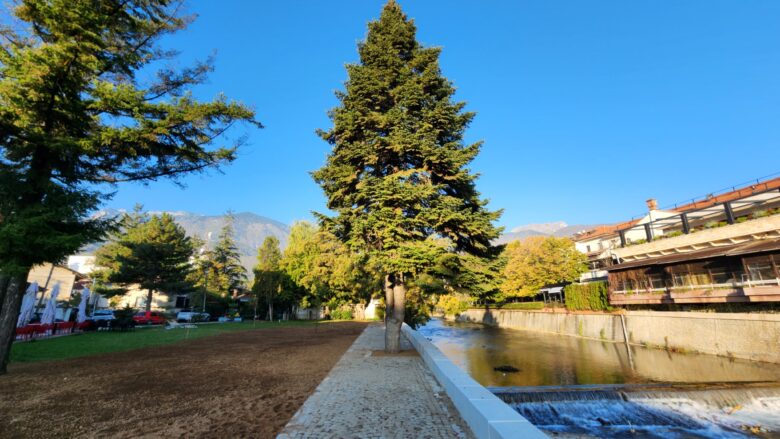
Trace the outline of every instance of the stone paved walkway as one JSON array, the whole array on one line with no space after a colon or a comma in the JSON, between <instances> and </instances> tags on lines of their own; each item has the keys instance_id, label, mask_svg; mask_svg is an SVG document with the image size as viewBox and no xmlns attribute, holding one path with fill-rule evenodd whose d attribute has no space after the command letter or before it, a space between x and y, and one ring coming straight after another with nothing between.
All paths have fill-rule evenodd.
<instances>
[{"instance_id":1,"label":"stone paved walkway","mask_svg":"<svg viewBox=\"0 0 780 439\"><path fill-rule=\"evenodd\" d=\"M408 354L385 356L371 353L384 348L384 325L376 324L367 327L287 425L278 438L282 439L313 438L467 438L473 437L443 389L429 371L419 356ZM402 350L413 349L407 340L402 336Z\"/></svg>"}]
</instances>

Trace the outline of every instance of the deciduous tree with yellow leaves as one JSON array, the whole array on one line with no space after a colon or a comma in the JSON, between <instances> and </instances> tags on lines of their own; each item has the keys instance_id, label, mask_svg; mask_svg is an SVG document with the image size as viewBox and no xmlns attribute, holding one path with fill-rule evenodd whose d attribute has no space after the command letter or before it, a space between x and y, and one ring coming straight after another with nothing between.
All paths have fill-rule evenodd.
<instances>
[{"instance_id":1,"label":"deciduous tree with yellow leaves","mask_svg":"<svg viewBox=\"0 0 780 439\"><path fill-rule=\"evenodd\" d=\"M504 252L507 261L504 270L504 280L500 288L506 297L520 297L536 295L540 289L546 285L557 284L576 280L580 274L587 270L587 259L585 255L576 250L573 241L567 238L533 236L520 241L514 241L508 244Z\"/></svg>"}]
</instances>

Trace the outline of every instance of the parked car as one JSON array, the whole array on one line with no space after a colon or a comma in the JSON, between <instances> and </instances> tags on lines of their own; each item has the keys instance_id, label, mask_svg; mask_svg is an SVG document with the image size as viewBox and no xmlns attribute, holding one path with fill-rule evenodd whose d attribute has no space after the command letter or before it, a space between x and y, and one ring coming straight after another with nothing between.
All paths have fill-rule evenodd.
<instances>
[{"instance_id":1,"label":"parked car","mask_svg":"<svg viewBox=\"0 0 780 439\"><path fill-rule=\"evenodd\" d=\"M103 310L95 310L92 315L88 320L97 321L110 321L115 319L114 311L109 309Z\"/></svg>"},{"instance_id":2,"label":"parked car","mask_svg":"<svg viewBox=\"0 0 780 439\"><path fill-rule=\"evenodd\" d=\"M204 312L190 311L182 311L177 314L176 320L181 323L194 322L198 322L209 321L211 317L209 313Z\"/></svg>"},{"instance_id":3,"label":"parked car","mask_svg":"<svg viewBox=\"0 0 780 439\"><path fill-rule=\"evenodd\" d=\"M166 323L166 319L162 313L150 311L145 311L136 313L133 317L134 322L141 325L162 324Z\"/></svg>"}]
</instances>

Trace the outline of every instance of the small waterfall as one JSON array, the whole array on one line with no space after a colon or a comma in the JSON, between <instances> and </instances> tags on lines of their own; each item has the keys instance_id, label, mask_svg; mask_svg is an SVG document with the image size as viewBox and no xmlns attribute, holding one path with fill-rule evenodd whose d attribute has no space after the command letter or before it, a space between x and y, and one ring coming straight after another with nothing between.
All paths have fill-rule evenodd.
<instances>
[{"instance_id":1,"label":"small waterfall","mask_svg":"<svg viewBox=\"0 0 780 439\"><path fill-rule=\"evenodd\" d=\"M551 388L491 388L494 393L534 424L547 431L598 437L664 438L675 437L737 438L780 435L780 387L714 385L703 388L699 386L608 386L604 387L582 386Z\"/></svg>"}]
</instances>

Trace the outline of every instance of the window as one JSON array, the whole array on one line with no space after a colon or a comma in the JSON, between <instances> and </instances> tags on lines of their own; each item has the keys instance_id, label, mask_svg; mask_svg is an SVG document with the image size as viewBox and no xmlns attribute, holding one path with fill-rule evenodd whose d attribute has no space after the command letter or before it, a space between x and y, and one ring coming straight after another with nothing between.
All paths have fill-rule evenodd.
<instances>
[{"instance_id":1,"label":"window","mask_svg":"<svg viewBox=\"0 0 780 439\"><path fill-rule=\"evenodd\" d=\"M586 248L587 253L590 253L591 251L591 246L589 245L587 245Z\"/></svg>"},{"instance_id":2,"label":"window","mask_svg":"<svg viewBox=\"0 0 780 439\"><path fill-rule=\"evenodd\" d=\"M731 273L727 272L726 268L720 267L714 268L709 269L713 284L722 284L729 283L733 281Z\"/></svg>"},{"instance_id":3,"label":"window","mask_svg":"<svg viewBox=\"0 0 780 439\"><path fill-rule=\"evenodd\" d=\"M688 277L686 273L676 273L672 275L673 285L676 286L684 286L688 284Z\"/></svg>"},{"instance_id":4,"label":"window","mask_svg":"<svg viewBox=\"0 0 780 439\"><path fill-rule=\"evenodd\" d=\"M653 274L648 276L648 281L652 289L660 289L665 287L663 276L659 274Z\"/></svg>"},{"instance_id":5,"label":"window","mask_svg":"<svg viewBox=\"0 0 780 439\"><path fill-rule=\"evenodd\" d=\"M751 281L758 281L775 279L776 277L774 270L770 262L768 261L758 261L747 264L747 270Z\"/></svg>"},{"instance_id":6,"label":"window","mask_svg":"<svg viewBox=\"0 0 780 439\"><path fill-rule=\"evenodd\" d=\"M177 296L176 299L175 304L175 308L187 308L189 307L189 303L190 301L188 296Z\"/></svg>"}]
</instances>

